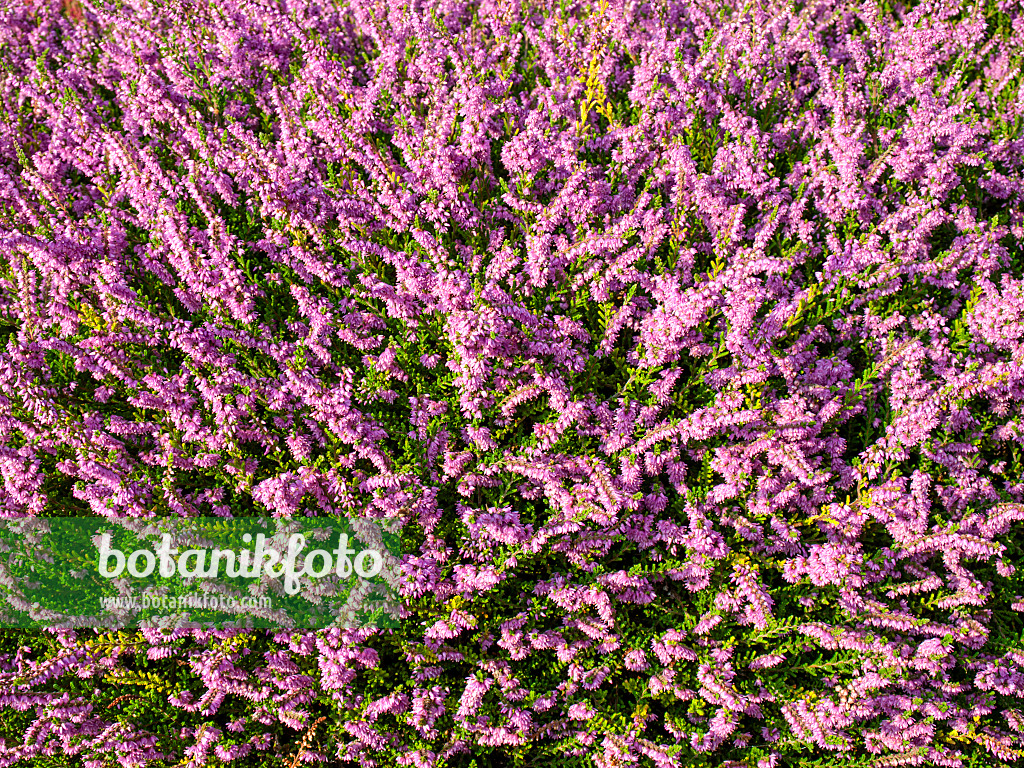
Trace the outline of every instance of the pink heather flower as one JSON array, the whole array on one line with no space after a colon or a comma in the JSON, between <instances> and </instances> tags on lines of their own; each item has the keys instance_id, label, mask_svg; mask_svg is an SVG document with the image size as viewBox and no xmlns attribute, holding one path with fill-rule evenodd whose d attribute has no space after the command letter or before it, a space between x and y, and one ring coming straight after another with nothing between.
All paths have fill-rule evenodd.
<instances>
[{"instance_id":1,"label":"pink heather flower","mask_svg":"<svg viewBox=\"0 0 1024 768\"><path fill-rule=\"evenodd\" d=\"M572 720L586 720L595 716L595 712L589 702L580 702L571 705L567 711L567 716Z\"/></svg>"},{"instance_id":2,"label":"pink heather flower","mask_svg":"<svg viewBox=\"0 0 1024 768\"><path fill-rule=\"evenodd\" d=\"M626 668L632 671L640 672L649 668L644 651L640 649L633 649L626 654L624 662Z\"/></svg>"}]
</instances>

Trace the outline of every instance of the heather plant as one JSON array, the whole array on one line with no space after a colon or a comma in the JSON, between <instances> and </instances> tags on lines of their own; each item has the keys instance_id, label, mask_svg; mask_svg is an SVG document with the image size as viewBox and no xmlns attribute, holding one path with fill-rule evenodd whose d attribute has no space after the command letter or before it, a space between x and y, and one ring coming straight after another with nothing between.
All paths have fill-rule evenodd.
<instances>
[{"instance_id":1,"label":"heather plant","mask_svg":"<svg viewBox=\"0 0 1024 768\"><path fill-rule=\"evenodd\" d=\"M6 632L0 658L0 765L157 766L342 764L384 766L1011 766L1024 754L1024 448L1024 92L1024 16L1017 2L550 1L8 0L0 10L0 515L154 516L351 515L398 521L404 531L401 629Z\"/></svg>"}]
</instances>

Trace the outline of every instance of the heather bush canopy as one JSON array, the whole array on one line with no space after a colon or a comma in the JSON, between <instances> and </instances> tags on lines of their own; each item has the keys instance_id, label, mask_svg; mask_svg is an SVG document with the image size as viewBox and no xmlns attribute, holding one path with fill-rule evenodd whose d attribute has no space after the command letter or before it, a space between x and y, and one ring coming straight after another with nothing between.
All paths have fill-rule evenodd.
<instances>
[{"instance_id":1,"label":"heather bush canopy","mask_svg":"<svg viewBox=\"0 0 1024 768\"><path fill-rule=\"evenodd\" d=\"M402 627L285 632L184 630L8 632L0 639L0 765L165 766L278 765L445 766L1012 766L1024 752L1024 447L1024 92L1024 16L1018 2L567 0L5 0L0 22L0 516L346 516L395 521L402 526Z\"/></svg>"}]
</instances>

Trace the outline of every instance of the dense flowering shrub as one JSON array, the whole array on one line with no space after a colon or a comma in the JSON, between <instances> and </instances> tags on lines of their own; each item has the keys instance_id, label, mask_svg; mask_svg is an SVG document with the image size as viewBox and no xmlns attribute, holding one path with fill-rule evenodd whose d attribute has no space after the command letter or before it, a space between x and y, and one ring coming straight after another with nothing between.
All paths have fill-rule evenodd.
<instances>
[{"instance_id":1,"label":"dense flowering shrub","mask_svg":"<svg viewBox=\"0 0 1024 768\"><path fill-rule=\"evenodd\" d=\"M0 665L0 764L160 765L569 766L1012 765L1024 752L1023 521L1024 517L1024 97L1020 70L1024 21L1018 2L733 1L321 0L6 0L0 9L0 462L2 515L364 515L403 522L403 628L292 633L192 631L6 633Z\"/></svg>"}]
</instances>

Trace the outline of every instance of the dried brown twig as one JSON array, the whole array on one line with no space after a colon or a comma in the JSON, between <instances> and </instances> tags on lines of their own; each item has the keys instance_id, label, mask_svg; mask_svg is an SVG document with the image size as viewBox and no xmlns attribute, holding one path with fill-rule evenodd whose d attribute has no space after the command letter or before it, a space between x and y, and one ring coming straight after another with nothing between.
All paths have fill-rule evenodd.
<instances>
[{"instance_id":1,"label":"dried brown twig","mask_svg":"<svg viewBox=\"0 0 1024 768\"><path fill-rule=\"evenodd\" d=\"M297 768L300 759L303 752L308 748L309 744L312 740L313 735L318 725L327 719L326 717L320 717L312 723L299 743L297 751L288 768Z\"/></svg>"}]
</instances>

